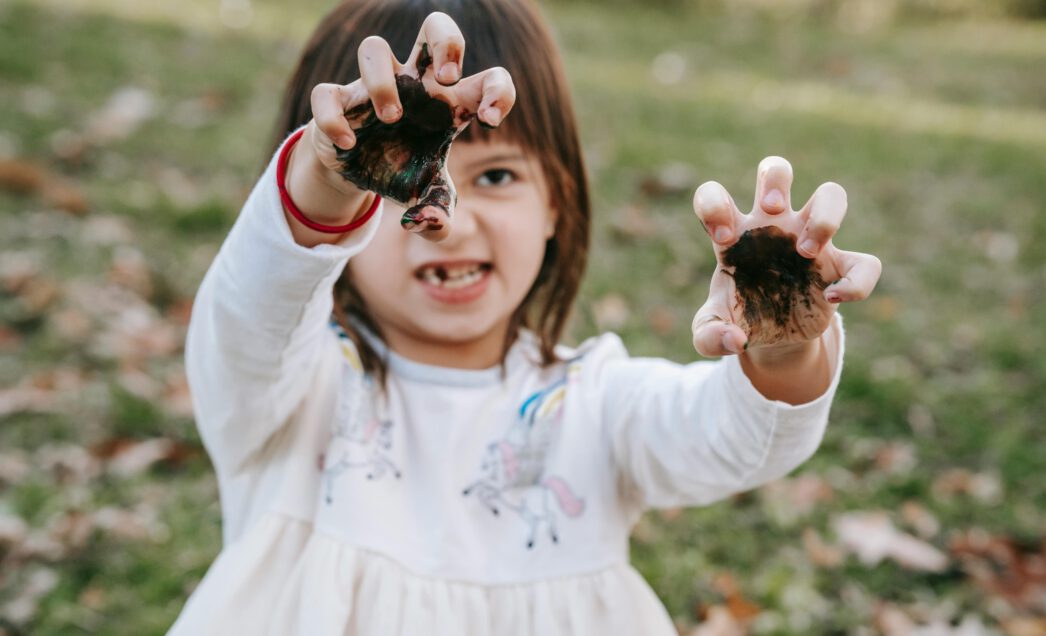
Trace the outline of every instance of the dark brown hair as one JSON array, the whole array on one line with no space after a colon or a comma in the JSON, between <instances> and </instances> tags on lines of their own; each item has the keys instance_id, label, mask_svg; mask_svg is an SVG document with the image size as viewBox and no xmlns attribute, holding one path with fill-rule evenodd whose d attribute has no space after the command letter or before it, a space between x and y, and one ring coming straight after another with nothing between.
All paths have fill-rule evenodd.
<instances>
[{"instance_id":1,"label":"dark brown hair","mask_svg":"<svg viewBox=\"0 0 1046 636\"><path fill-rule=\"evenodd\" d=\"M463 73L464 77L497 65L509 70L517 90L517 103L498 131L489 131L472 124L461 135L462 140L481 140L493 135L511 139L539 158L549 187L550 203L557 211L555 233L547 242L543 263L531 288L512 316L503 353L515 342L520 326L532 329L538 337L543 364L548 365L556 361L554 349L563 332L586 265L589 238L590 200L579 138L567 83L557 48L540 13L531 0L345 0L323 19L310 39L287 86L276 128L273 152L290 132L311 120L310 94L314 85L325 82L348 84L360 77L356 52L362 40L372 34L386 38L398 60L406 61L425 16L437 10L448 14L462 30L466 44ZM357 344L365 368L384 377L384 364L345 318L351 316L381 338L380 326L373 322L362 299L346 273L335 287L335 316Z\"/></svg>"}]
</instances>

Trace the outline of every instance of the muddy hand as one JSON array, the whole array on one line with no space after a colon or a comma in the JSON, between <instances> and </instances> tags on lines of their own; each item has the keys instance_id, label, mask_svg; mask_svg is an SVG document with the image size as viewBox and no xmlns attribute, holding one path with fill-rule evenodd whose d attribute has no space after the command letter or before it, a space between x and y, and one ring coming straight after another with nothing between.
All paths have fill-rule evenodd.
<instances>
[{"instance_id":1,"label":"muddy hand","mask_svg":"<svg viewBox=\"0 0 1046 636\"><path fill-rule=\"evenodd\" d=\"M361 79L346 86L320 84L313 92L313 112L319 128L329 140L327 160L320 160L360 189L371 190L408 208L401 221L403 227L436 241L447 236L456 196L445 162L452 142L476 116L484 126L498 126L515 102L515 91L510 75L502 68L492 68L464 79L460 78L465 42L456 24L445 13L432 13L426 18L407 63L399 64L385 39L374 36L365 39L358 50Z\"/></svg>"},{"instance_id":2,"label":"muddy hand","mask_svg":"<svg viewBox=\"0 0 1046 636\"><path fill-rule=\"evenodd\" d=\"M692 326L696 351L706 356L732 355L753 347L794 344L818 337L828 327L838 302L858 301L870 295L881 273L881 261L872 255L840 250L831 242L846 215L846 193L837 183L823 183L801 210L793 211L789 200L793 174L791 164L779 157L768 157L759 164L755 203L750 214L742 214L722 184L708 181L697 189L694 199L694 210L714 243L717 261L708 299L696 315Z\"/></svg>"}]
</instances>

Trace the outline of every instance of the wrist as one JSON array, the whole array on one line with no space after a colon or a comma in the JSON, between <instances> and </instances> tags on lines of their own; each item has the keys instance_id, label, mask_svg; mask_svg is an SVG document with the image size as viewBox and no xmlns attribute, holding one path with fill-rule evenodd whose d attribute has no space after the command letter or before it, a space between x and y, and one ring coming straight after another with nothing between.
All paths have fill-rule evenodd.
<instances>
[{"instance_id":1,"label":"wrist","mask_svg":"<svg viewBox=\"0 0 1046 636\"><path fill-rule=\"evenodd\" d=\"M823 349L822 336L808 341L759 346L748 349L740 355L754 365L769 370L779 369L785 367L801 366L805 363L818 360Z\"/></svg>"},{"instance_id":2,"label":"wrist","mask_svg":"<svg viewBox=\"0 0 1046 636\"><path fill-rule=\"evenodd\" d=\"M367 212L368 208L369 193L354 186L323 164L311 147L311 140L305 139L305 143L297 143L290 150L285 185L291 197L303 214L313 221L326 225L338 226L350 223Z\"/></svg>"}]
</instances>

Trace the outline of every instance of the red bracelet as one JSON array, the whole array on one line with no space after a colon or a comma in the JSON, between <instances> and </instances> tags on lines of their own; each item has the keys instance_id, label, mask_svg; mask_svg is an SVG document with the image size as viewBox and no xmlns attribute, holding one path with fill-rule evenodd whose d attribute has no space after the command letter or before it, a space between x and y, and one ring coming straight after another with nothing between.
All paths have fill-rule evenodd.
<instances>
[{"instance_id":1,"label":"red bracelet","mask_svg":"<svg viewBox=\"0 0 1046 636\"><path fill-rule=\"evenodd\" d=\"M276 176L279 193L285 209L296 219L308 228L322 233L341 234L358 228L365 224L375 213L381 201L381 195L375 194L373 203L364 215L345 225L339 226L325 225L308 219L294 203L285 185L287 167L291 150L303 135L305 129L303 128L294 133L287 141L281 151L278 159Z\"/></svg>"}]
</instances>

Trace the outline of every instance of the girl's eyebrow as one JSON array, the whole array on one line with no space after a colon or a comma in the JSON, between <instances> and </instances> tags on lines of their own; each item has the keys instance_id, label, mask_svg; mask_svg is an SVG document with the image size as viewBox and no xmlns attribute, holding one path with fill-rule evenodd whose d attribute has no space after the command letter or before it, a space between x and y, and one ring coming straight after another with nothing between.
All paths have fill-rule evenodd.
<instances>
[{"instance_id":1,"label":"girl's eyebrow","mask_svg":"<svg viewBox=\"0 0 1046 636\"><path fill-rule=\"evenodd\" d=\"M495 163L505 163L517 161L526 162L526 156L522 153L517 152L513 153L509 153L501 153L486 157L482 157L466 164L466 168L470 169L481 165Z\"/></svg>"}]
</instances>

